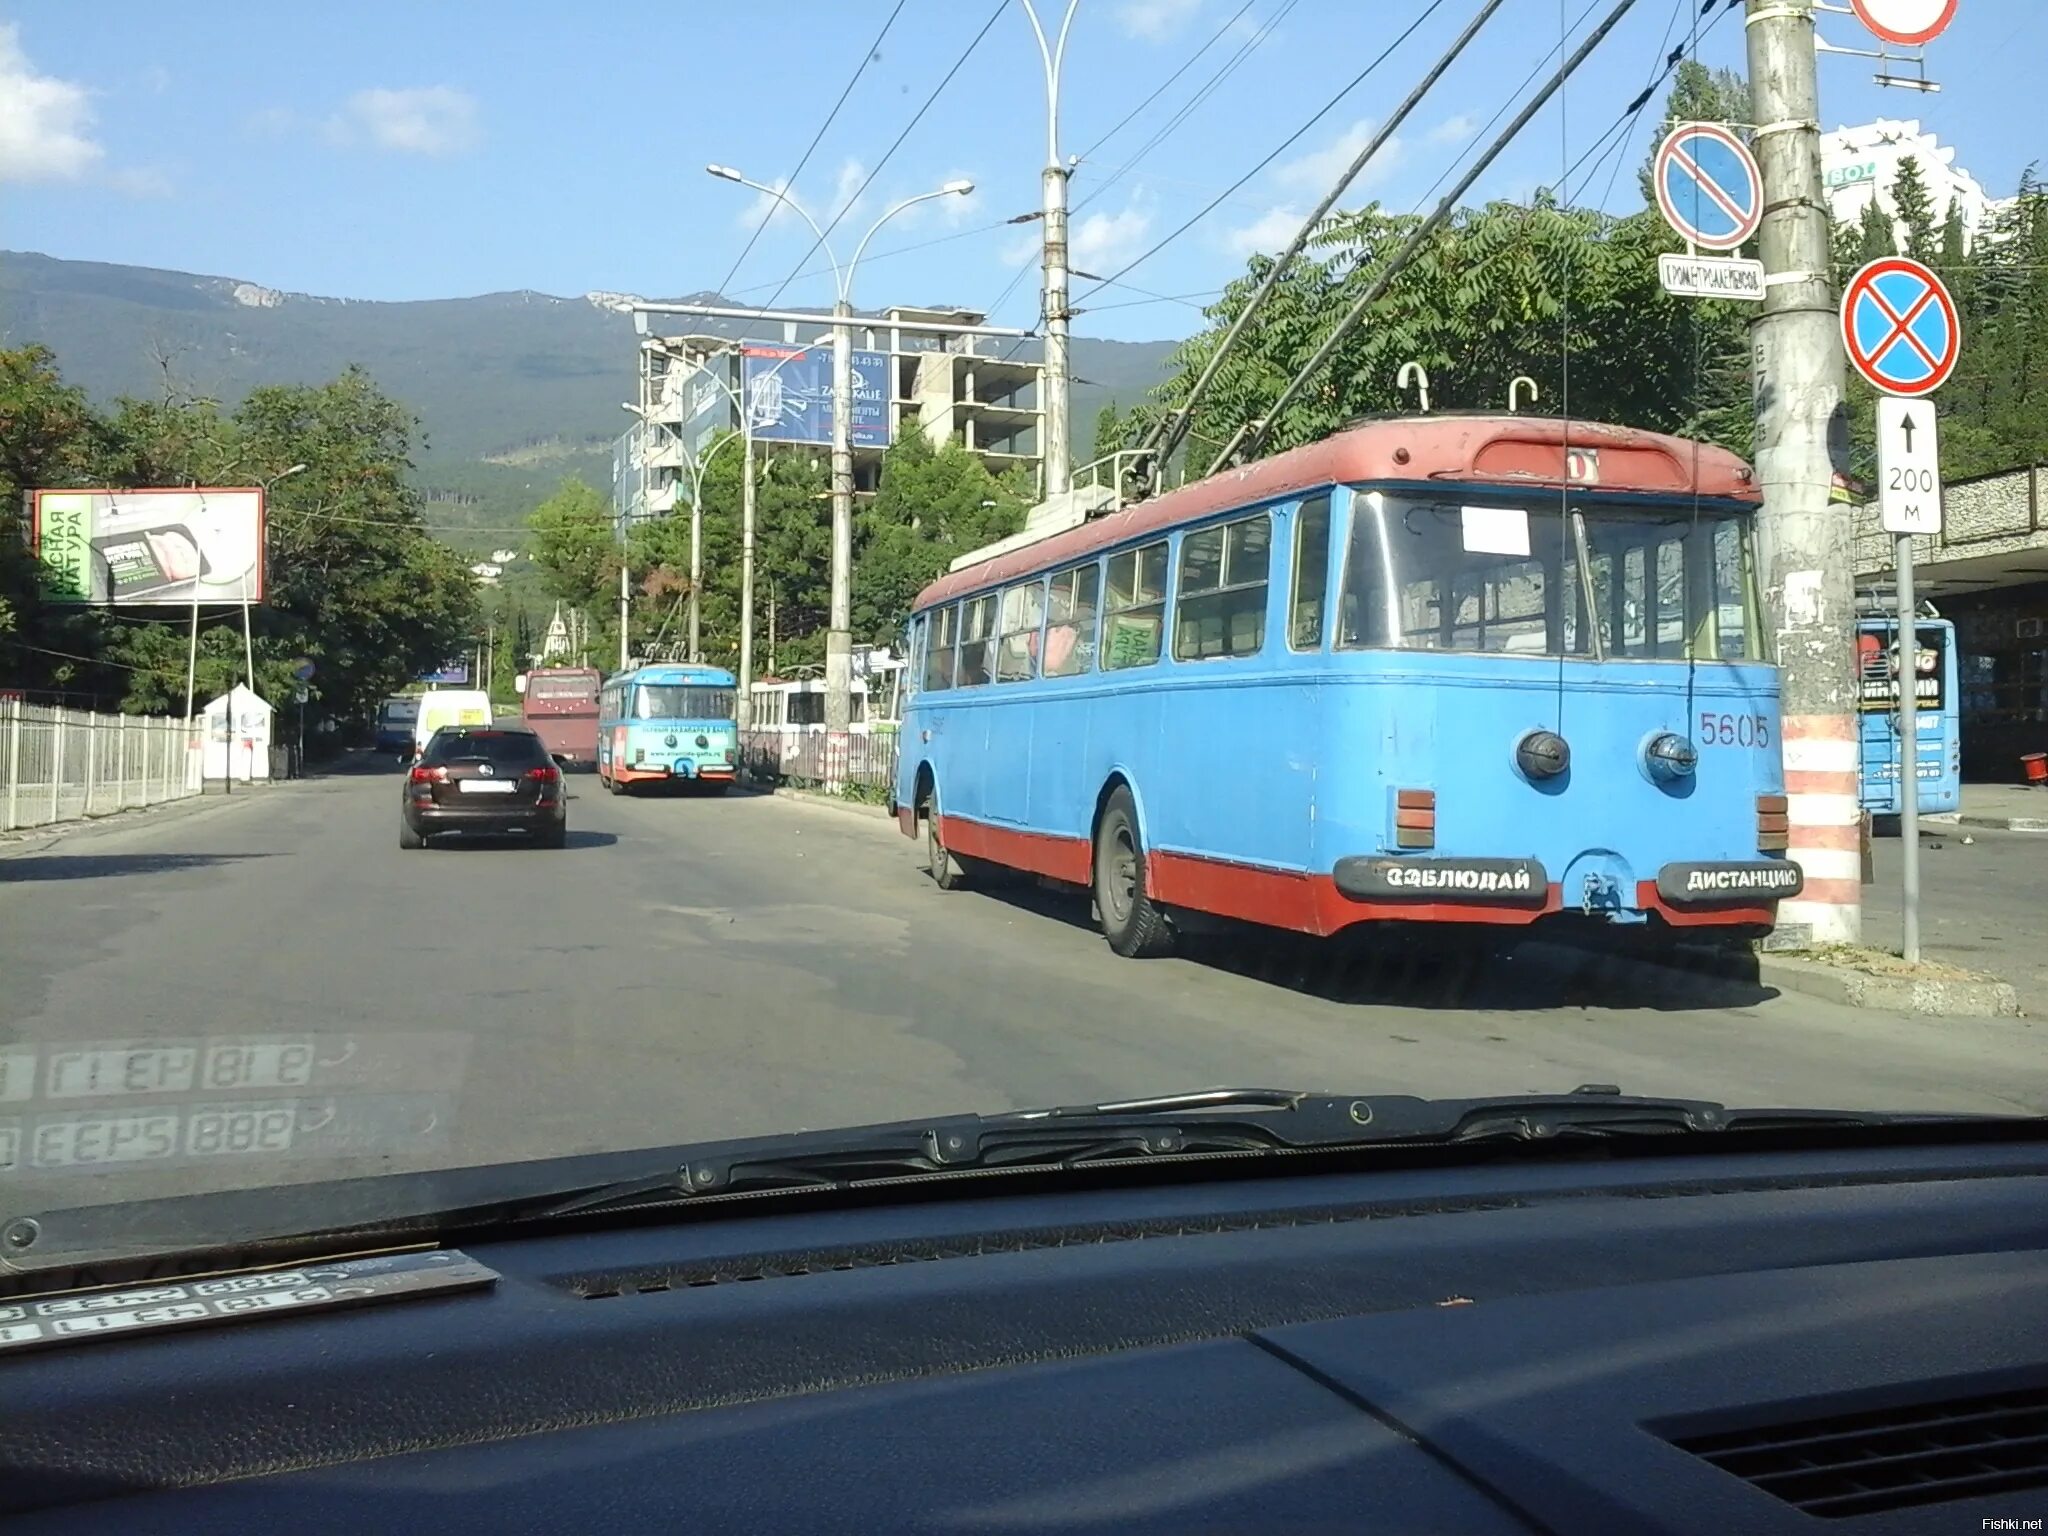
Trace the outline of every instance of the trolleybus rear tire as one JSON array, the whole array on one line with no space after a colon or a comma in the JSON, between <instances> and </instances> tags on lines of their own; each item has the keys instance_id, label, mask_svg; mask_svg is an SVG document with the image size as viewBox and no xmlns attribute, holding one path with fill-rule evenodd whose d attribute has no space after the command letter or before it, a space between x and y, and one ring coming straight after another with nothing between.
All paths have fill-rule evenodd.
<instances>
[{"instance_id":1,"label":"trolleybus rear tire","mask_svg":"<svg viewBox=\"0 0 2048 1536\"><path fill-rule=\"evenodd\" d=\"M935 883L943 890L951 891L965 888L969 883L970 869L969 862L949 852L944 846L938 793L935 786L926 803L926 844L928 869Z\"/></svg>"},{"instance_id":2,"label":"trolleybus rear tire","mask_svg":"<svg viewBox=\"0 0 2048 1536\"><path fill-rule=\"evenodd\" d=\"M1114 952L1129 959L1163 955L1172 949L1174 933L1166 913L1152 901L1146 891L1145 852L1137 822L1133 797L1121 786L1112 793L1097 826L1093 861L1093 895L1105 937Z\"/></svg>"}]
</instances>

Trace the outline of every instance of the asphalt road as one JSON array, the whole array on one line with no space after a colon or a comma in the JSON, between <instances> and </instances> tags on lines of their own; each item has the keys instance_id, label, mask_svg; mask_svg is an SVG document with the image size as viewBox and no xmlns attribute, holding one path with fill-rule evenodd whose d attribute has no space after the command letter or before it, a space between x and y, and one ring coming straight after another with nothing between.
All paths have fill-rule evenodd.
<instances>
[{"instance_id":1,"label":"asphalt road","mask_svg":"<svg viewBox=\"0 0 2048 1536\"><path fill-rule=\"evenodd\" d=\"M2015 985L2022 1010L2034 1019L2048 1019L2048 834L1951 828L1921 835L1921 932L1923 951L1928 957L1997 975ZM1873 840L1872 883L1865 889L1864 928L1867 943L1895 949L1900 941L1902 844L1895 835Z\"/></svg>"},{"instance_id":2,"label":"asphalt road","mask_svg":"<svg viewBox=\"0 0 2048 1536\"><path fill-rule=\"evenodd\" d=\"M938 1113L1082 1102L1227 1084L1459 1095L1566 1089L1585 1082L1742 1102L1972 1110L2048 1110L2048 1042L2034 1021L1911 1021L1693 977L1648 985L1597 966L1566 974L1529 958L1472 949L1429 961L1392 942L1373 950L1202 941L1194 959L1119 960L1087 925L1085 904L1044 893L940 893L888 821L786 798L612 798L577 778L565 850L509 845L399 849L397 774L381 767L146 813L0 852L0 1134L15 1126L15 1169L0 1173L0 1212L383 1169L493 1162ZM223 1117L222 1106L254 1102L269 1119ZM137 1057L134 1042L173 1047Z\"/></svg>"}]
</instances>

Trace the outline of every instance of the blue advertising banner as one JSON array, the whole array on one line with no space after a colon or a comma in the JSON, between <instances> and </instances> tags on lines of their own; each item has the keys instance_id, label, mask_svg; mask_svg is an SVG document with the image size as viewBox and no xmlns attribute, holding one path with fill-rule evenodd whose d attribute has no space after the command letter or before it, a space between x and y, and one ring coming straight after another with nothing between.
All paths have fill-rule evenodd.
<instances>
[{"instance_id":1,"label":"blue advertising banner","mask_svg":"<svg viewBox=\"0 0 2048 1536\"><path fill-rule=\"evenodd\" d=\"M450 661L440 669L420 674L417 680L424 683L445 686L466 685L469 679L469 664L465 661Z\"/></svg>"},{"instance_id":2,"label":"blue advertising banner","mask_svg":"<svg viewBox=\"0 0 2048 1536\"><path fill-rule=\"evenodd\" d=\"M828 445L832 437L831 354L828 348L803 349L774 343L747 342L743 346L743 393L750 413L752 435L759 440ZM890 389L888 354L856 350L851 357L854 404L850 436L856 447L886 447L889 441Z\"/></svg>"}]
</instances>

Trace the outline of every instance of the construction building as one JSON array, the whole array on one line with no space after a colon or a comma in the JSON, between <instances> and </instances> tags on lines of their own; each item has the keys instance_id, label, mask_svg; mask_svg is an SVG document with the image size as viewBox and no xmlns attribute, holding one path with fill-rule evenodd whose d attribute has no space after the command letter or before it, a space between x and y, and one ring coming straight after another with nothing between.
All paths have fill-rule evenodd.
<instances>
[{"instance_id":1,"label":"construction building","mask_svg":"<svg viewBox=\"0 0 2048 1536\"><path fill-rule=\"evenodd\" d=\"M621 523L663 515L689 498L689 464L726 433L740 430L739 400L752 402L752 436L761 451L829 455L832 428L830 318L822 315L816 324L763 324L756 336L689 334L645 337L639 347L637 419L614 445L614 510ZM954 443L975 454L994 475L1024 468L1034 495L1042 484L1042 363L1012 342L925 328L933 324L974 325L985 319L979 312L947 307L892 309L853 321L854 416L852 430L856 494L875 490L885 449L911 432L921 432L936 445Z\"/></svg>"}]
</instances>

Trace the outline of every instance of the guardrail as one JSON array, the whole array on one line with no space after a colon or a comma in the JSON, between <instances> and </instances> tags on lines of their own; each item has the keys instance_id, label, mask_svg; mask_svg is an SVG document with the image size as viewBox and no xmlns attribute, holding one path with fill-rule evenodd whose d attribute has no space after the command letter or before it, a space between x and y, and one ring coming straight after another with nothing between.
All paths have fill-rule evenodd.
<instances>
[{"instance_id":1,"label":"guardrail","mask_svg":"<svg viewBox=\"0 0 2048 1536\"><path fill-rule=\"evenodd\" d=\"M27 828L191 797L201 793L201 760L186 721L174 718L101 714L0 699L0 831Z\"/></svg>"},{"instance_id":2,"label":"guardrail","mask_svg":"<svg viewBox=\"0 0 2048 1536\"><path fill-rule=\"evenodd\" d=\"M767 786L788 785L882 800L895 779L899 747L897 731L829 733L819 727L744 732L741 745L743 771L750 782Z\"/></svg>"}]
</instances>

